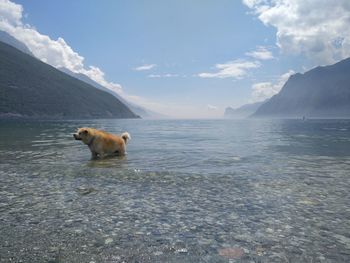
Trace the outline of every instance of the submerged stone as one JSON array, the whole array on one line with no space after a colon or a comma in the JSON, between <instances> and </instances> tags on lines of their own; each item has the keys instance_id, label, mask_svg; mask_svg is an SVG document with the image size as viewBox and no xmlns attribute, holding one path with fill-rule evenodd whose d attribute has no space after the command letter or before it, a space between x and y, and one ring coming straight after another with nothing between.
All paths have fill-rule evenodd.
<instances>
[{"instance_id":1,"label":"submerged stone","mask_svg":"<svg viewBox=\"0 0 350 263\"><path fill-rule=\"evenodd\" d=\"M97 190L91 187L88 188L80 187L76 189L77 192L82 195L86 195L91 193Z\"/></svg>"},{"instance_id":2,"label":"submerged stone","mask_svg":"<svg viewBox=\"0 0 350 263\"><path fill-rule=\"evenodd\" d=\"M177 253L188 253L188 250L185 248L181 248L179 249L178 249L174 252Z\"/></svg>"},{"instance_id":3,"label":"submerged stone","mask_svg":"<svg viewBox=\"0 0 350 263\"><path fill-rule=\"evenodd\" d=\"M107 245L113 242L113 239L111 238L107 238L105 241L105 245Z\"/></svg>"},{"instance_id":4,"label":"submerged stone","mask_svg":"<svg viewBox=\"0 0 350 263\"><path fill-rule=\"evenodd\" d=\"M227 248L219 249L218 252L220 256L230 259L236 259L241 258L244 254L244 250L242 248L236 247L230 247L232 248Z\"/></svg>"}]
</instances>

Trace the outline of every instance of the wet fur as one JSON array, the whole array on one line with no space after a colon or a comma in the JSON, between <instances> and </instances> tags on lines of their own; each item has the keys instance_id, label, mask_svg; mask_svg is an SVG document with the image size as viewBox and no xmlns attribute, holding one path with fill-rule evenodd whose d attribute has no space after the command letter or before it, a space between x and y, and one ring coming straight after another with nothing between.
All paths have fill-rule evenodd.
<instances>
[{"instance_id":1,"label":"wet fur","mask_svg":"<svg viewBox=\"0 0 350 263\"><path fill-rule=\"evenodd\" d=\"M84 127L78 129L77 133L73 134L74 138L77 140L81 140L84 144L88 145L92 155L92 159L103 158L110 156L124 156L126 152L126 145L129 139L130 139L130 135L126 132L120 135L121 136L108 133L107 132L91 128Z\"/></svg>"}]
</instances>

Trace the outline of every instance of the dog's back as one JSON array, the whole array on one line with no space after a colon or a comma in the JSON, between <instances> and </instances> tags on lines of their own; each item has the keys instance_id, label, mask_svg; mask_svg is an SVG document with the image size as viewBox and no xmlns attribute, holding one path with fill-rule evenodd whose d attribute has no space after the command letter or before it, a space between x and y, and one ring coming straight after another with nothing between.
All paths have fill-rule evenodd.
<instances>
[{"instance_id":1,"label":"dog's back","mask_svg":"<svg viewBox=\"0 0 350 263\"><path fill-rule=\"evenodd\" d=\"M112 134L104 131L96 130L95 129L96 142L95 147L98 148L99 152L103 152L105 154L109 154L107 155L114 154L125 155L126 149L126 144L130 137L129 133L125 132L121 136Z\"/></svg>"}]
</instances>

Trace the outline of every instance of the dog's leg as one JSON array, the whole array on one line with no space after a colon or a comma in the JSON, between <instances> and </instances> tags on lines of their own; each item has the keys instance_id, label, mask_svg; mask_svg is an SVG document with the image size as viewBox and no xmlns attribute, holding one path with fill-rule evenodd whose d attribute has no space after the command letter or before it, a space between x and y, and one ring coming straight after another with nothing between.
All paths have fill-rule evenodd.
<instances>
[{"instance_id":1,"label":"dog's leg","mask_svg":"<svg viewBox=\"0 0 350 263\"><path fill-rule=\"evenodd\" d=\"M126 150L125 143L123 146L122 145L118 151L118 155L121 156L125 156Z\"/></svg>"},{"instance_id":2,"label":"dog's leg","mask_svg":"<svg viewBox=\"0 0 350 263\"><path fill-rule=\"evenodd\" d=\"M91 159L94 160L98 159L98 154L95 152L91 152Z\"/></svg>"}]
</instances>

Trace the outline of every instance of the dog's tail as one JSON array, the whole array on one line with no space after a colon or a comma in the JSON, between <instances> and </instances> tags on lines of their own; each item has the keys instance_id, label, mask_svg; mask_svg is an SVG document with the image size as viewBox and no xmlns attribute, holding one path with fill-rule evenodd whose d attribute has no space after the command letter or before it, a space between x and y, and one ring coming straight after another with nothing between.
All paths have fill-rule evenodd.
<instances>
[{"instance_id":1,"label":"dog's tail","mask_svg":"<svg viewBox=\"0 0 350 263\"><path fill-rule=\"evenodd\" d=\"M128 141L129 139L130 141L131 137L129 133L127 132L125 132L121 134L121 136L123 139L125 143L125 145Z\"/></svg>"}]
</instances>

